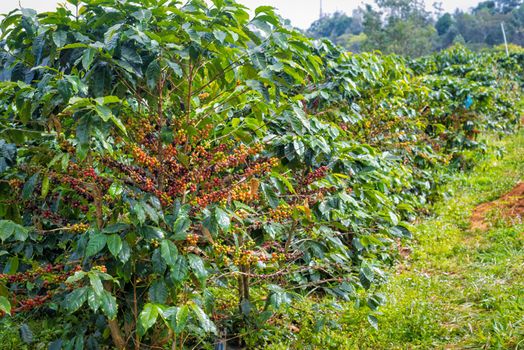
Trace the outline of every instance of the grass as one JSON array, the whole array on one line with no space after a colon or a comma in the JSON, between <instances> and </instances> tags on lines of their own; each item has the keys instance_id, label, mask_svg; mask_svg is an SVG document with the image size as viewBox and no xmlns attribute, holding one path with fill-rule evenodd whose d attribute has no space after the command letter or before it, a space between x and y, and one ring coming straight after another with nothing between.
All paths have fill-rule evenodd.
<instances>
[{"instance_id":1,"label":"grass","mask_svg":"<svg viewBox=\"0 0 524 350\"><path fill-rule=\"evenodd\" d=\"M506 152L502 160L492 155L485 158L470 172L459 175L445 189L453 195L435 204L432 217L418 224L410 256L395 267L389 282L380 290L389 300L380 310L378 331L368 325L366 313L348 304L339 305L329 300L308 301L288 317L295 320L298 330L294 336L272 346L273 349L524 349L524 224L509 226L496 219L488 232L468 230L472 211L478 204L495 199L512 188L518 182L524 180L524 130L517 134L501 140L490 140L491 145L505 148ZM327 322L322 331L315 329L324 312L333 321L331 326Z\"/></svg>"}]
</instances>

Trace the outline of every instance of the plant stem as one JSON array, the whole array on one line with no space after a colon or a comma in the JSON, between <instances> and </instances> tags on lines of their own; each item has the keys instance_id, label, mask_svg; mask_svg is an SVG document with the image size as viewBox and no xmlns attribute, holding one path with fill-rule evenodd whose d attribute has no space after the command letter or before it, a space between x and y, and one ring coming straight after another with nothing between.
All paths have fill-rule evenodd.
<instances>
[{"instance_id":1,"label":"plant stem","mask_svg":"<svg viewBox=\"0 0 524 350\"><path fill-rule=\"evenodd\" d=\"M125 341L117 319L107 319L108 325L110 330L113 342L115 346L118 350L124 350L126 347L126 341ZM102 195L100 190L97 185L93 182L94 190L94 200L96 220L97 226L100 231L104 224L102 206ZM112 283L106 282L103 287L109 292L112 288Z\"/></svg>"}]
</instances>

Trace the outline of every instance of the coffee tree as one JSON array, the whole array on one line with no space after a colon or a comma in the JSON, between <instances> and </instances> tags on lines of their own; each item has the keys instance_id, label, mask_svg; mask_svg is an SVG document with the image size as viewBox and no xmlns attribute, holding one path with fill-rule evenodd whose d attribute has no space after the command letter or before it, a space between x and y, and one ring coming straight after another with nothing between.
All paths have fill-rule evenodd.
<instances>
[{"instance_id":1,"label":"coffee tree","mask_svg":"<svg viewBox=\"0 0 524 350\"><path fill-rule=\"evenodd\" d=\"M464 150L476 146L476 135L486 128L508 132L518 119L519 107L510 103L519 93L506 67L495 70L501 59L509 67L519 67L513 60L487 54L481 57L461 49L411 63L395 56L347 54L328 42L313 42L282 22L270 7L259 7L251 17L243 6L228 0L176 2L166 1L68 0L68 6L40 15L29 9L13 10L0 23L0 150L0 267L0 310L6 318L20 313L52 318L64 328L63 337L52 344L53 348L96 348L105 343L119 348L206 346L244 335L250 329L262 329L278 316L280 307L312 291L345 299L364 297L373 312L385 298L373 289L386 278L381 268L395 260L397 240L411 236L409 221L435 193L450 160L460 161ZM489 73L474 69L471 56L491 67ZM459 55L467 58L453 63Z\"/></svg>"}]
</instances>

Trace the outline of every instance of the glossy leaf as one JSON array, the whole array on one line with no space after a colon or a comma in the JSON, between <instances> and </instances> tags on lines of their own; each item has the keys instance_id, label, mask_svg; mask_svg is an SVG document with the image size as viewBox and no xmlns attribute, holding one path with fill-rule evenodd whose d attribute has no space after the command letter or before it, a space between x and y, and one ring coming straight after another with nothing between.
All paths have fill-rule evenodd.
<instances>
[{"instance_id":1,"label":"glossy leaf","mask_svg":"<svg viewBox=\"0 0 524 350\"><path fill-rule=\"evenodd\" d=\"M172 242L168 240L163 240L160 245L160 247L161 255L164 260L168 266L175 267L176 265L176 259L178 255L178 250L175 244Z\"/></svg>"}]
</instances>

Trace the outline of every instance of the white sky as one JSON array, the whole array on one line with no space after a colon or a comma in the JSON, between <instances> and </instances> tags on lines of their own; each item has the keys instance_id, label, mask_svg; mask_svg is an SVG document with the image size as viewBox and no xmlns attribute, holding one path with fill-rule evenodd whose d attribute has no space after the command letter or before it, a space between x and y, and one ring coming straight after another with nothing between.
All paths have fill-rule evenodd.
<instances>
[{"instance_id":1,"label":"white sky","mask_svg":"<svg viewBox=\"0 0 524 350\"><path fill-rule=\"evenodd\" d=\"M253 9L262 5L270 5L276 7L283 17L291 19L292 24L301 28L307 28L319 15L319 0L237 0L240 2ZM18 7L19 2L25 7L33 8L39 11L48 11L54 9L57 3L63 2L63 0L0 0L0 13L6 13L14 8ZM329 13L337 11L343 11L350 15L353 9L366 3L372 3L372 0L323 0L323 4L324 12ZM476 6L481 0L439 0L443 5L444 11L453 12L455 8L466 9ZM429 8L435 0L425 0Z\"/></svg>"}]
</instances>

